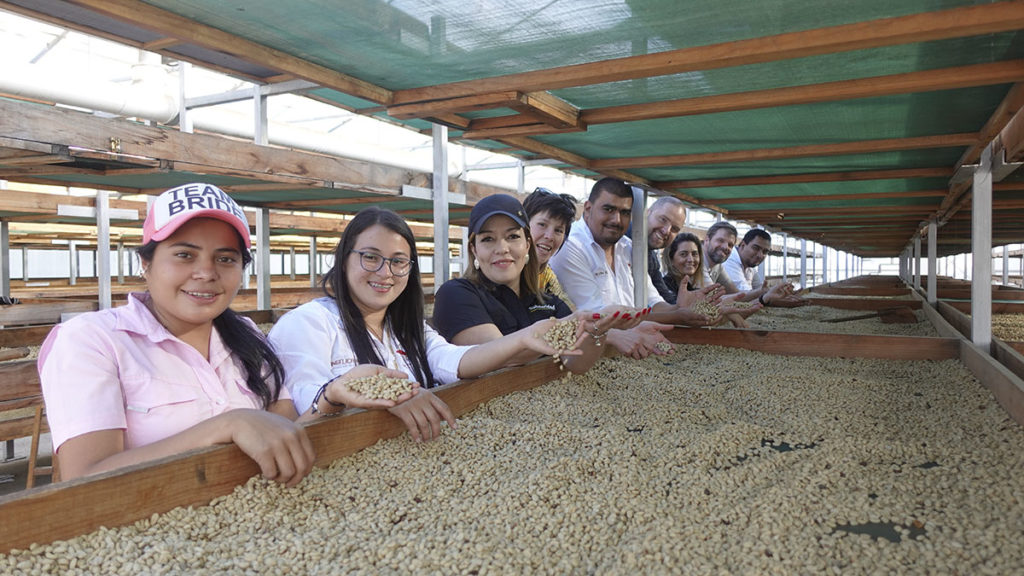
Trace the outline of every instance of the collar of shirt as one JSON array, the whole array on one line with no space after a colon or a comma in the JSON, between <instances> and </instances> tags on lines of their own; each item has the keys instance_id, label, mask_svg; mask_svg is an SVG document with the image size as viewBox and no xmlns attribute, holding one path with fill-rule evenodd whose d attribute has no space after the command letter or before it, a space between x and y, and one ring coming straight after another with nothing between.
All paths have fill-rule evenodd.
<instances>
[{"instance_id":1,"label":"collar of shirt","mask_svg":"<svg viewBox=\"0 0 1024 576\"><path fill-rule=\"evenodd\" d=\"M147 337L151 342L158 343L168 340L172 340L184 344L183 342L168 331L156 318L146 304L150 298L149 293L130 293L128 297L128 303L116 317L114 329L137 334ZM210 364L216 366L231 354L223 342L216 328L212 326L211 331L209 358Z\"/></svg>"}]
</instances>

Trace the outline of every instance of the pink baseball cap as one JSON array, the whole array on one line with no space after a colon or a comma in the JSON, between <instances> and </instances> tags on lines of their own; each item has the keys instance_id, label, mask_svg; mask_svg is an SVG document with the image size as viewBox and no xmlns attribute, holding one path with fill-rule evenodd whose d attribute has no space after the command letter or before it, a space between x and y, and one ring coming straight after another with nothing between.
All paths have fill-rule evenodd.
<instances>
[{"instance_id":1,"label":"pink baseball cap","mask_svg":"<svg viewBox=\"0 0 1024 576\"><path fill-rule=\"evenodd\" d=\"M227 194L215 185L204 183L190 183L170 189L160 194L151 205L143 226L143 244L153 241L162 241L191 219L199 217L219 219L234 227L241 237L247 250L251 247L249 225L244 213L239 205Z\"/></svg>"}]
</instances>

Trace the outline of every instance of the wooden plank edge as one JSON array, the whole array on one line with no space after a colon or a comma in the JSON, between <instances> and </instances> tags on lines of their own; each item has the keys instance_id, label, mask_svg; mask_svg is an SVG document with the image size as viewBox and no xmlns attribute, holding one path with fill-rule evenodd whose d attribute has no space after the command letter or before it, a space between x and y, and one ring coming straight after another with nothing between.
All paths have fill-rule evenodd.
<instances>
[{"instance_id":1,"label":"wooden plank edge","mask_svg":"<svg viewBox=\"0 0 1024 576\"><path fill-rule=\"evenodd\" d=\"M199 449L89 477L41 487L0 497L0 553L66 539L107 527L122 526L178 507L203 505L220 496L228 494L259 472L257 465L233 444ZM308 425L307 431L317 453L316 466L323 466L386 438L397 436L406 431L402 422L387 412L352 410L338 417L321 419ZM558 377L562 374L549 358L525 366L488 375L479 379L459 382L435 389L435 393L447 403L458 417L488 400L512 392L532 388Z\"/></svg>"},{"instance_id":2,"label":"wooden plank edge","mask_svg":"<svg viewBox=\"0 0 1024 576\"><path fill-rule=\"evenodd\" d=\"M853 298L807 298L812 305L841 309L874 311L899 306L904 306L915 310L923 308L920 300L873 299Z\"/></svg>"},{"instance_id":3,"label":"wooden plank edge","mask_svg":"<svg viewBox=\"0 0 1024 576\"><path fill-rule=\"evenodd\" d=\"M839 357L850 357L907 360L943 360L959 357L959 342L955 338L838 334L720 328L715 329L679 327L665 334L668 339L676 344L700 344L732 347L788 356Z\"/></svg>"},{"instance_id":4,"label":"wooden plank edge","mask_svg":"<svg viewBox=\"0 0 1024 576\"><path fill-rule=\"evenodd\" d=\"M1020 425L1024 427L1024 382L1008 368L991 356L967 340L962 338L960 342L960 359L983 385L989 390L1012 419Z\"/></svg>"}]
</instances>

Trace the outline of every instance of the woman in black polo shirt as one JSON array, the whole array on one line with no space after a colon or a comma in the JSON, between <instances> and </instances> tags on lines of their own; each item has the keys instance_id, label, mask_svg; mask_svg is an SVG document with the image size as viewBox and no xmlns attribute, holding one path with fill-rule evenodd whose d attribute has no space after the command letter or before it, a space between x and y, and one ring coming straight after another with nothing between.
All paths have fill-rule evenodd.
<instances>
[{"instance_id":1,"label":"woman in black polo shirt","mask_svg":"<svg viewBox=\"0 0 1024 576\"><path fill-rule=\"evenodd\" d=\"M551 317L563 318L572 314L568 306L556 296L542 292L538 280L538 261L523 207L516 198L501 193L484 198L475 205L470 215L468 244L470 262L461 278L448 280L435 295L433 322L439 333L450 342L461 345L471 345L490 341ZM573 372L585 372L601 355L600 341L610 328L629 329L643 319L644 311L620 307L610 307L603 310L577 313L584 336L578 346L583 355L563 357L566 367ZM524 362L535 359L538 354L526 351L518 360Z\"/></svg>"}]
</instances>

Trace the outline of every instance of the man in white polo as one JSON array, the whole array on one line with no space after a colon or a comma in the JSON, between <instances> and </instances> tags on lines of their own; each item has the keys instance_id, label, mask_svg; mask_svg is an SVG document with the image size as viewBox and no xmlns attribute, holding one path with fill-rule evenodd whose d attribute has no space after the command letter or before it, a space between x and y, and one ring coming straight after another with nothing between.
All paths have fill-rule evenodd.
<instances>
[{"instance_id":1,"label":"man in white polo","mask_svg":"<svg viewBox=\"0 0 1024 576\"><path fill-rule=\"evenodd\" d=\"M604 178L594 184L588 200L584 203L583 218L574 223L562 249L548 262L566 292L579 310L597 310L609 305L622 305L642 308L651 306L650 320L670 324L707 325L718 320L693 311L690 307L700 298L714 298L714 289L702 292L691 301L675 305L667 304L647 277L648 302L634 303L634 285L632 269L632 242L625 234L630 222L633 205L632 188L620 179ZM611 331L608 342L625 354L640 358L659 351L656 344L664 339L655 324L645 323L630 331Z\"/></svg>"}]
</instances>

